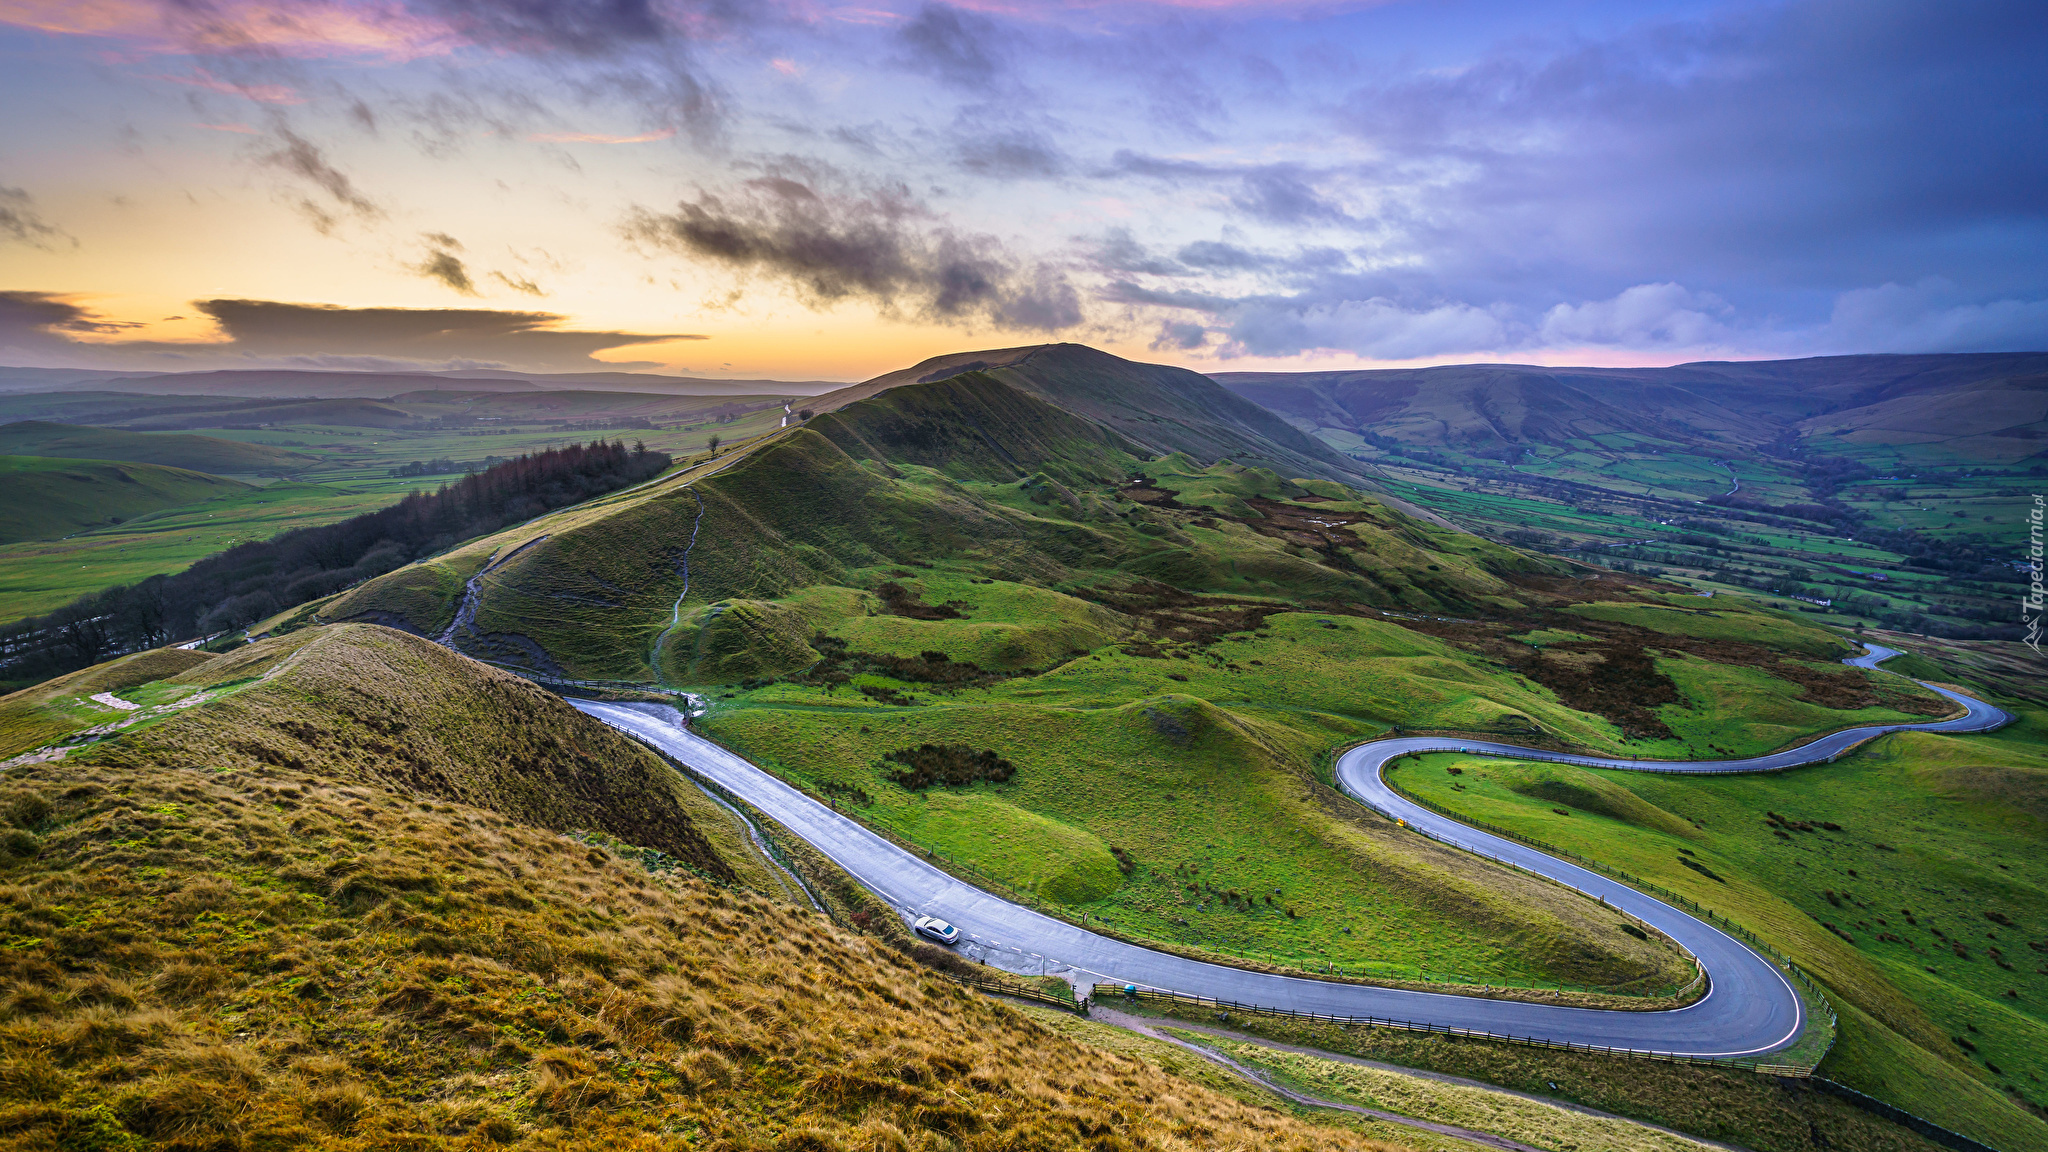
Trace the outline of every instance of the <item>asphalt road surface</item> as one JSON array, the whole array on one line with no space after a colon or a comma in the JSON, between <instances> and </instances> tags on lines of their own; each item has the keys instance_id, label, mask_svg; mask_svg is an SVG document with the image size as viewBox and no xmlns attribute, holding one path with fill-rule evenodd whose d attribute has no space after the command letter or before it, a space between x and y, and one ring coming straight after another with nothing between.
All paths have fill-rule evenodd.
<instances>
[{"instance_id":1,"label":"asphalt road surface","mask_svg":"<svg viewBox=\"0 0 2048 1152\"><path fill-rule=\"evenodd\" d=\"M1980 732L2010 721L2003 711L1965 696L1928 685L1966 709L1965 715L1932 723L1867 726L1829 735L1801 746L1742 761L1676 762L1569 757L1497 743L1413 737L1376 741L1344 753L1335 767L1338 783L1362 802L1444 842L1541 874L1595 896L1664 932L1698 957L1710 975L1707 996L1678 1010L1651 1012L1584 1009L1355 985L1249 971L1179 957L1105 937L974 888L683 726L681 715L670 707L569 700L579 709L651 744L727 789L818 849L909 920L920 914L937 915L961 927L963 953L1020 973L1067 973L1080 984L1094 980L1194 994L1263 1007L1414 1022L1518 1037L1697 1056L1758 1058L1793 1043L1804 1025L1802 1002L1782 973L1746 945L1709 924L1603 876L1517 843L1467 827L1407 800L1389 788L1380 775L1387 762L1412 753L1445 750L1614 768L1697 773L1769 771L1831 759L1857 744L1892 731ZM1897 651L1868 645L1868 653L1848 662L1869 668Z\"/></svg>"}]
</instances>

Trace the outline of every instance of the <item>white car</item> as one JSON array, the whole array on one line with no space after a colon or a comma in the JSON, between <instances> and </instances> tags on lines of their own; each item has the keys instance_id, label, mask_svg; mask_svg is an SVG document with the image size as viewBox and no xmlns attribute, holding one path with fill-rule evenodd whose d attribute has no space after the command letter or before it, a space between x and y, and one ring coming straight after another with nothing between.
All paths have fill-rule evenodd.
<instances>
[{"instance_id":1,"label":"white car","mask_svg":"<svg viewBox=\"0 0 2048 1152\"><path fill-rule=\"evenodd\" d=\"M912 925L917 933L939 943L950 946L959 940L961 933L959 928L943 920L929 916L919 916Z\"/></svg>"}]
</instances>

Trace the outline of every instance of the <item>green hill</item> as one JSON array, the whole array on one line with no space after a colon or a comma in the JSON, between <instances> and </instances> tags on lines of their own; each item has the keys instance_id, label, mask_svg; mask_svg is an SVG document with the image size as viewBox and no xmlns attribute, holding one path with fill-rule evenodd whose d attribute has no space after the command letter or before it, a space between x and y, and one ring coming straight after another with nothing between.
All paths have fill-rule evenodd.
<instances>
[{"instance_id":1,"label":"green hill","mask_svg":"<svg viewBox=\"0 0 2048 1152\"><path fill-rule=\"evenodd\" d=\"M1391 1145L1217 1094L1130 1057L1060 1038L1013 1008L950 984L895 949L753 889L706 829L724 814L647 753L531 686L386 629L343 626L200 661L156 661L171 679L124 687L161 715L65 759L14 768L0 788L0 985L0 1120L11 1148L178 1150L684 1147L948 1150L1274 1147L1296 1152L1403 1152ZM95 685L131 679L96 670Z\"/></svg>"},{"instance_id":2,"label":"green hill","mask_svg":"<svg viewBox=\"0 0 2048 1152\"><path fill-rule=\"evenodd\" d=\"M568 510L372 580L318 608L319 619L373 619L451 640L468 653L541 676L691 686L716 699L703 728L808 785L858 798L868 820L1053 903L1110 914L1129 931L1178 946L1248 951L1294 966L1315 954L1391 980L1416 977L1429 950L1442 970L1631 994L1674 986L1667 956L1512 876L1442 853L1418 857L1408 838L1315 790L1318 759L1333 747L1394 726L1539 734L1570 744L1686 753L1695 741L1772 746L1794 733L1943 706L1849 670L1823 673L1798 660L1842 647L1828 633L1732 605L1702 620L1646 589L1564 578L1561 566L1421 520L1339 484L1173 454L1152 459L1122 434L977 370L884 390L659 484ZM1204 796L1203 838L1257 861L1222 865L1218 887L1298 890L1298 917L1190 907L1158 888L1183 848L1189 814L1175 796ZM928 795L897 782L889 755L962 741L1026 767L1001 788ZM1541 651L1509 638L1541 627L1579 638Z\"/></svg>"},{"instance_id":3,"label":"green hill","mask_svg":"<svg viewBox=\"0 0 2048 1152\"><path fill-rule=\"evenodd\" d=\"M1786 434L1864 448L1938 443L1963 458L2001 463L2033 455L2048 424L2048 353L1824 357L1790 361L1696 363L1664 368L1561 368L1500 364L1300 373L1217 373L1212 377L1228 389L1306 428L1371 433L1400 443L1461 448L1489 456L1519 445L1585 448L1692 445L1730 451L1771 442Z\"/></svg>"},{"instance_id":4,"label":"green hill","mask_svg":"<svg viewBox=\"0 0 2048 1152\"><path fill-rule=\"evenodd\" d=\"M720 613L667 636L682 586L683 554L693 535L705 545L690 555L690 604L711 608L723 601L774 601L817 588L800 620L776 609L779 631L805 634L847 611L870 615L857 599L832 609L825 588L871 588L890 581L890 569L946 561L1002 585L1035 585L1087 599L1103 588L1159 579L1188 590L1292 595L1425 610L1463 610L1510 593L1500 574L1550 569L1512 550L1414 519L1336 484L1287 481L1269 471L1169 456L1150 462L1122 435L1000 382L995 373L976 373L882 392L778 434L688 485L674 481L545 519L371 582L321 611L326 619L402 620L422 634L437 634L451 622L464 582L491 557L468 650L538 670L627 679L648 678L659 640L663 677L694 683L706 673L679 664L733 625ZM1350 525L1337 536L1290 535L1255 504L1293 497L1326 501ZM1190 535L1157 514L1180 488L1214 512ZM786 652L758 669L766 672L817 659L806 647L760 634L758 641Z\"/></svg>"},{"instance_id":5,"label":"green hill","mask_svg":"<svg viewBox=\"0 0 2048 1152\"><path fill-rule=\"evenodd\" d=\"M947 355L815 398L805 406L823 412L909 384L927 383L969 371L983 372L1000 383L1115 430L1153 455L1180 451L1206 464L1227 458L1239 464L1269 467L1284 474L1356 482L1359 473L1350 461L1253 402L1243 400L1202 375L1181 368L1128 361L1083 345L1058 344Z\"/></svg>"},{"instance_id":6,"label":"green hill","mask_svg":"<svg viewBox=\"0 0 2048 1152\"><path fill-rule=\"evenodd\" d=\"M0 456L0 482L5 484L9 499L0 510L0 543L56 538L87 529L120 523L151 512L250 490L248 485L222 477L160 465L36 456Z\"/></svg>"},{"instance_id":7,"label":"green hill","mask_svg":"<svg viewBox=\"0 0 2048 1152\"><path fill-rule=\"evenodd\" d=\"M199 435L176 433L146 433L35 421L20 421L0 426L0 455L42 456L79 459L131 461L222 474L243 474L293 470L313 463L312 457L278 449Z\"/></svg>"}]
</instances>

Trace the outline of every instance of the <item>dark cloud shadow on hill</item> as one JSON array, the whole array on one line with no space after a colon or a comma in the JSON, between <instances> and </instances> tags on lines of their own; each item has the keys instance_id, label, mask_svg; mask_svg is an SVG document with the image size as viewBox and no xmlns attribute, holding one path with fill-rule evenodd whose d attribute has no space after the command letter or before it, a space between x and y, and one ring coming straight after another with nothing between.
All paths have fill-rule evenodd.
<instances>
[{"instance_id":1,"label":"dark cloud shadow on hill","mask_svg":"<svg viewBox=\"0 0 2048 1152\"><path fill-rule=\"evenodd\" d=\"M118 339L138 325L104 320L60 293L0 292L0 355L9 360L143 370L250 367L392 368L397 367L502 367L531 371L588 371L654 367L656 362L596 361L592 354L612 349L707 337L686 334L583 331L562 327L565 317L549 312L478 309L359 308L235 299L196 301L193 306L218 324L223 340L180 342Z\"/></svg>"}]
</instances>

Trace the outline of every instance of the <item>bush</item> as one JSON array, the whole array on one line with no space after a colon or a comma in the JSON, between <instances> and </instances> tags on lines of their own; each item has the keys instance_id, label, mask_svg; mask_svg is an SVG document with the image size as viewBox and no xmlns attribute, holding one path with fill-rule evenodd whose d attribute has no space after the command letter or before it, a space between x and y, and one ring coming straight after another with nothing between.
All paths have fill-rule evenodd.
<instances>
[{"instance_id":1,"label":"bush","mask_svg":"<svg viewBox=\"0 0 2048 1152\"><path fill-rule=\"evenodd\" d=\"M927 743L914 748L899 749L886 755L885 759L905 766L888 778L912 791L922 790L936 783L961 786L984 780L1003 783L1015 776L1015 766L992 750L977 752L966 745L938 745Z\"/></svg>"}]
</instances>

